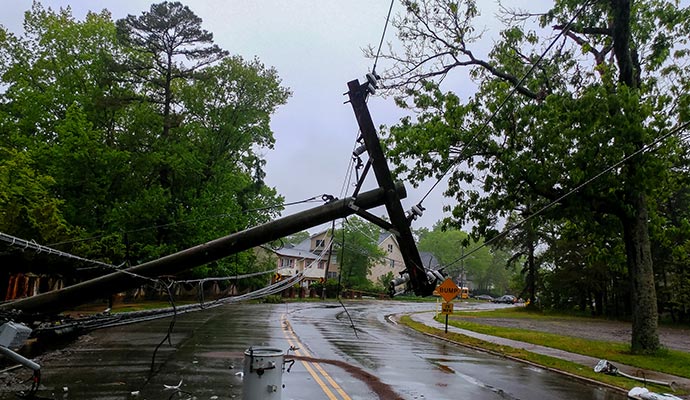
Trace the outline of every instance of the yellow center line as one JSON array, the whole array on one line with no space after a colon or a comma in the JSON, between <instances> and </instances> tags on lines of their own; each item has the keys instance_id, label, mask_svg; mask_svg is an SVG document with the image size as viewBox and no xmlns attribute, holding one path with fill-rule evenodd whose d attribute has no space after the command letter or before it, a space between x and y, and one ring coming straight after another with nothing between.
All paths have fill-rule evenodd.
<instances>
[{"instance_id":1,"label":"yellow center line","mask_svg":"<svg viewBox=\"0 0 690 400\"><path fill-rule=\"evenodd\" d=\"M302 363L329 398L337 400L337 399L332 393L329 388L324 385L322 380L316 375L310 367L310 364L319 371L319 372L339 394L343 400L352 400L349 396L330 376L318 363L311 363L301 360ZM300 350L296 350L295 354L299 356L314 357L304 347L294 333L289 322L285 316L285 313L281 317L283 329L284 333L289 344L293 347L292 339L299 345Z\"/></svg>"},{"instance_id":2,"label":"yellow center line","mask_svg":"<svg viewBox=\"0 0 690 400\"><path fill-rule=\"evenodd\" d=\"M321 388L328 398L330 400L338 400L337 398L328 387L320 378L319 376L314 370L311 366L310 363L303 360L299 360L315 381ZM302 356L299 351L295 351L295 355ZM293 343L288 338L288 343L293 347Z\"/></svg>"}]
</instances>

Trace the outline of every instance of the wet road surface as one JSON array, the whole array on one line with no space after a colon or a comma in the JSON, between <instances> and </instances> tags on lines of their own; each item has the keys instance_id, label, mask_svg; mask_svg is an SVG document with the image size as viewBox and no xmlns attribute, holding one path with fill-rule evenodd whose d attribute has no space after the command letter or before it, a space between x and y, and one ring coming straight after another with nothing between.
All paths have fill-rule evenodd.
<instances>
[{"instance_id":1,"label":"wet road surface","mask_svg":"<svg viewBox=\"0 0 690 400\"><path fill-rule=\"evenodd\" d=\"M577 381L559 374L433 339L392 323L385 316L392 313L433 310L435 305L427 303L420 304L375 302L367 305L357 303L346 306L357 330L356 336L346 313L341 308L330 305L317 308L297 310L289 314L296 332L304 342L314 349L314 353L340 357L352 363L361 365L393 387L403 399L444 399L467 398L480 400L489 399L590 399L611 400L625 399L624 395Z\"/></svg>"},{"instance_id":2,"label":"wet road surface","mask_svg":"<svg viewBox=\"0 0 690 400\"><path fill-rule=\"evenodd\" d=\"M166 341L157 352L152 373L151 368L153 351L168 332L170 318L92 332L62 350L49 353L40 360L43 367L43 380L38 396L52 399L241 399L243 353L250 346L269 346L286 350L292 345L300 348L293 353L298 357L290 372L283 375L282 399L312 399L356 400L361 399L449 399L470 398L474 400L503 399L574 399L621 400L626 398L622 394L582 383L552 372L460 347L417 334L388 320L387 314L435 309L434 303L370 302L345 303L354 324L354 330L346 312L336 303L236 304L178 316L171 337L172 347ZM17 385L0 388L0 399L14 399ZM20 377L30 377L29 372L21 372ZM170 389L181 382L179 389Z\"/></svg>"}]
</instances>

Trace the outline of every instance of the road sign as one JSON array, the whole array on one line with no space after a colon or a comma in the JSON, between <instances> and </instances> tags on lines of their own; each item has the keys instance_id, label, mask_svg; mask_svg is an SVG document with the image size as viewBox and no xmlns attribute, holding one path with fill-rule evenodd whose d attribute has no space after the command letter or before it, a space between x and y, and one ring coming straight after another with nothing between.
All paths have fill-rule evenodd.
<instances>
[{"instance_id":1,"label":"road sign","mask_svg":"<svg viewBox=\"0 0 690 400\"><path fill-rule=\"evenodd\" d=\"M453 313L453 303L448 302L446 303L442 303L442 314L448 315Z\"/></svg>"},{"instance_id":2,"label":"road sign","mask_svg":"<svg viewBox=\"0 0 690 400\"><path fill-rule=\"evenodd\" d=\"M452 279L448 278L439 285L436 289L440 295L446 302L450 302L452 300L457 296L461 289L454 283Z\"/></svg>"}]
</instances>

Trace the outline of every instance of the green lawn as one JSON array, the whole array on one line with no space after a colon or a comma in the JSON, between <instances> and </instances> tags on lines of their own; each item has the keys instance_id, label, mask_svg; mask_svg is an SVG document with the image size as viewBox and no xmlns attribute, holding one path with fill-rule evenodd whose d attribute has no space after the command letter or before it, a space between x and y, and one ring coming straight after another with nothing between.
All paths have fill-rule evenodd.
<instances>
[{"instance_id":1,"label":"green lawn","mask_svg":"<svg viewBox=\"0 0 690 400\"><path fill-rule=\"evenodd\" d=\"M499 327L472 322L472 317L503 318L554 319L554 317L535 312L529 312L522 309L503 309L494 311L480 312L464 312L454 313L449 320L450 325L480 333L541 345L566 351L620 363L644 369L652 370L690 378L690 354L684 352L664 349L653 355L636 355L631 353L628 344L592 340L522 329ZM588 319L581 317L558 316L559 319L568 318L578 319L585 325ZM442 322L446 319L442 316L436 318Z\"/></svg>"}]
</instances>

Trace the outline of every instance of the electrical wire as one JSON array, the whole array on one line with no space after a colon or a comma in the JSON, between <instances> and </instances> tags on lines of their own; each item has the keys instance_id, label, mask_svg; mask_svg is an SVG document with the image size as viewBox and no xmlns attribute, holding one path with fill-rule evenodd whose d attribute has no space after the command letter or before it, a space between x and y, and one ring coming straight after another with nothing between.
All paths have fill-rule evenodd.
<instances>
[{"instance_id":1,"label":"electrical wire","mask_svg":"<svg viewBox=\"0 0 690 400\"><path fill-rule=\"evenodd\" d=\"M443 173L430 188L422 198L418 204L422 204L423 202L455 166L459 161L470 144L482 133L487 129L489 125L502 109L511 97L515 94L518 89L532 73L545 57L546 55L556 43L569 29L576 19L593 0L589 0L584 3L550 43L520 80L514 85L509 93L479 129L462 148L458 154Z\"/></svg>"},{"instance_id":2,"label":"electrical wire","mask_svg":"<svg viewBox=\"0 0 690 400\"><path fill-rule=\"evenodd\" d=\"M609 172L617 168L634 157L648 150L672 136L690 127L690 121L687 121L634 152L606 168L591 178L585 181L571 190L541 208L534 213L528 216L508 227L492 238L486 241L481 245L457 259L439 269L442 270L464 259L483 248L504 237L509 233L534 218L542 214L563 200L579 191L586 186L590 184Z\"/></svg>"},{"instance_id":3,"label":"electrical wire","mask_svg":"<svg viewBox=\"0 0 690 400\"><path fill-rule=\"evenodd\" d=\"M380 41L378 47L374 62L372 69L372 73L375 74L378 60L384 39L387 28L394 3L394 0L391 0L391 1L386 19Z\"/></svg>"},{"instance_id":4,"label":"electrical wire","mask_svg":"<svg viewBox=\"0 0 690 400\"><path fill-rule=\"evenodd\" d=\"M220 281L240 279L252 277L262 275L274 273L278 271L278 269L274 269L272 270L262 271L240 275L227 276L221 277L210 277L197 279L183 280L176 280L175 283L178 284L191 283L195 283L211 281Z\"/></svg>"},{"instance_id":5,"label":"electrical wire","mask_svg":"<svg viewBox=\"0 0 690 400\"><path fill-rule=\"evenodd\" d=\"M13 247L23 250L31 250L38 254L44 252L48 254L77 261L80 261L85 263L108 268L113 268L118 269L114 265L105 263L99 261L88 259L55 249L37 243L33 240L30 241L23 239L1 232L0 233L0 240Z\"/></svg>"},{"instance_id":6,"label":"electrical wire","mask_svg":"<svg viewBox=\"0 0 690 400\"><path fill-rule=\"evenodd\" d=\"M314 196L303 200L290 202L274 205L256 208L234 213L228 213L181 221L145 227L126 231L116 232L120 234L124 234L137 233L157 229L180 225L193 223L213 219L218 219L227 218L243 214L254 212L264 211L296 205L311 202L315 202L323 199L326 194ZM107 234L103 234L85 238L59 242L50 244L50 246L54 246L81 242L99 239L109 235Z\"/></svg>"},{"instance_id":7,"label":"electrical wire","mask_svg":"<svg viewBox=\"0 0 690 400\"><path fill-rule=\"evenodd\" d=\"M173 315L173 321L169 329L170 333L174 324L174 318L179 314L213 308L225 304L258 299L281 292L291 286L302 282L306 278L304 274L306 270L315 268L324 257L324 253L320 253L309 265L305 266L304 271L298 273L288 279L279 281L275 283L247 294L236 296L230 296L205 303L201 301L197 304L179 306L175 305L171 289L175 284L238 279L251 277L275 272L279 269L246 274L238 276L209 278L195 280L171 281L167 284L159 280L155 280L158 284L163 286L167 291L172 307L159 309L97 316L76 321L71 325L87 331L163 318ZM170 336L166 335L164 339L154 351L151 367L151 373L155 365L155 354L159 348L166 340L170 341ZM42 332L65 328L68 325L64 323L57 327L42 328ZM328 247L334 241L331 237ZM296 261L306 260L305 257Z\"/></svg>"},{"instance_id":8,"label":"electrical wire","mask_svg":"<svg viewBox=\"0 0 690 400\"><path fill-rule=\"evenodd\" d=\"M177 309L175 303L174 298L170 289L173 283L166 284L162 281L160 281L161 285L166 289L168 295L169 301L172 307L173 311L173 316L168 328L167 332L165 336L157 346L156 346L152 355L151 363L149 373L149 380L155 372L155 361L156 355L159 349L167 340L169 345L172 346L171 337L174 326L176 321L177 315Z\"/></svg>"}]
</instances>

